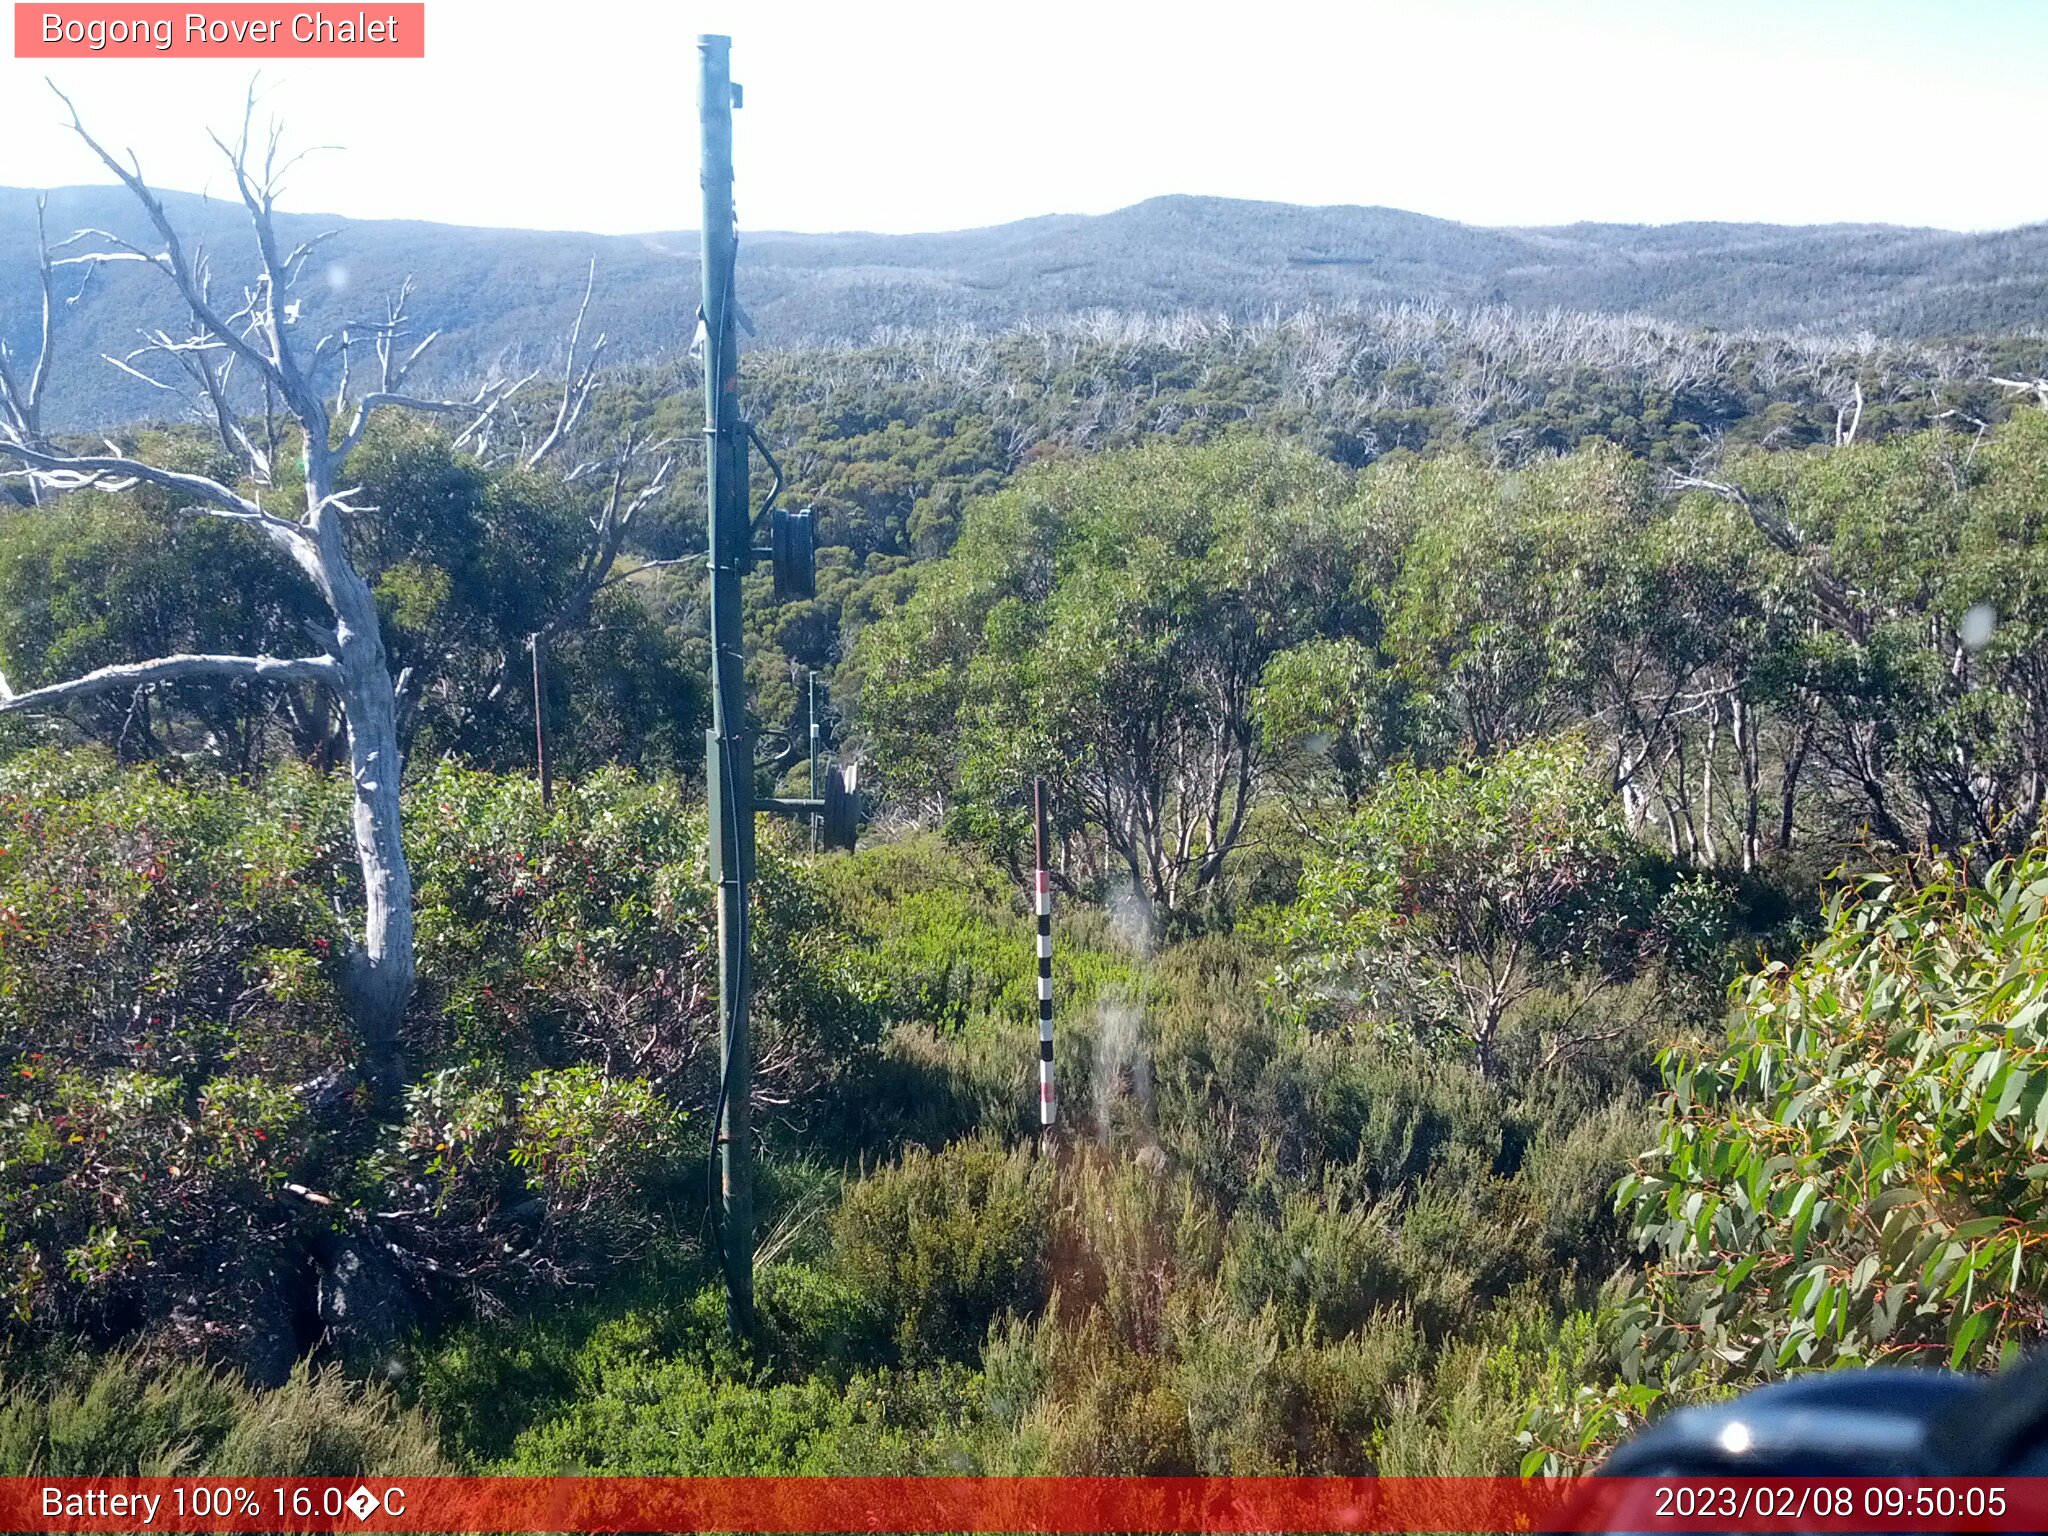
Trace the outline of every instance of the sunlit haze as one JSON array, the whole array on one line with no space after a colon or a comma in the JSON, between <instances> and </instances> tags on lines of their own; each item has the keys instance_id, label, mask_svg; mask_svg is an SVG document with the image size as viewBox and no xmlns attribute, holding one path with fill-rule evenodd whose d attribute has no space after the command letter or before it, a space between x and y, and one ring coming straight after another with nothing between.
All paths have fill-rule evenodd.
<instances>
[{"instance_id":1,"label":"sunlit haze","mask_svg":"<svg viewBox=\"0 0 2048 1536\"><path fill-rule=\"evenodd\" d=\"M1237 6L1094 3L630 4L615 0L430 0L425 61L289 61L266 68L266 94L298 142L338 145L294 174L288 206L352 215L619 233L693 227L695 35L728 31L747 96L737 142L742 217L753 228L908 231L978 226L1050 212L1102 212L1165 192L1392 206L1485 224L1682 220L1879 221L1980 230L2048 218L2048 189L2024 165L2048 92L2048 8L2018 0L1692 0L1379 0ZM51 74L109 141L136 148L159 185L220 192L222 169L202 130L232 122L251 64L197 59L22 61L0 61L0 185L61 185L106 179L67 132L40 76Z\"/></svg>"}]
</instances>

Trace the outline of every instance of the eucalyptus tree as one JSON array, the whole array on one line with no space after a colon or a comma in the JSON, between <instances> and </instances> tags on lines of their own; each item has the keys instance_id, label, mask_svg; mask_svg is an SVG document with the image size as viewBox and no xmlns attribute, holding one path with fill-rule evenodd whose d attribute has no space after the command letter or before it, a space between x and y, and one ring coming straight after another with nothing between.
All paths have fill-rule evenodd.
<instances>
[{"instance_id":1,"label":"eucalyptus tree","mask_svg":"<svg viewBox=\"0 0 2048 1536\"><path fill-rule=\"evenodd\" d=\"M325 613L302 627L307 649L250 654L174 653L99 666L78 676L17 690L0 677L0 711L47 710L78 700L186 681L307 684L331 696L345 725L355 851L362 883L360 924L345 965L344 990L362 1040L362 1075L382 1095L401 1082L400 1024L415 977L411 878L400 832L398 695L375 593L350 554L349 524L374 513L350 478L351 463L380 411L411 410L455 418L457 445L483 443L517 381L490 381L465 400L408 394L407 378L435 337L413 338L403 290L380 317L313 338L299 329L301 283L319 239L287 246L279 235L276 201L295 158L282 156L279 129L255 137L253 94L233 144L217 139L250 222L254 248L250 273L234 284L218 279L209 253L183 239L133 156L119 157L92 135L72 108L70 127L138 202L153 235L141 244L102 230L84 230L44 254L45 292L57 272L136 263L162 278L172 319L144 333L142 346L116 365L184 394L204 415L218 437L219 464L185 468L108 442L100 451L74 452L41 429L39 392L52 366L49 326L33 366L0 371L0 456L44 503L54 493L151 487L166 493L181 514L223 520L257 537L283 568L311 587Z\"/></svg>"},{"instance_id":2,"label":"eucalyptus tree","mask_svg":"<svg viewBox=\"0 0 2048 1536\"><path fill-rule=\"evenodd\" d=\"M1080 866L1130 889L1161 920L1211 893L1244 838L1268 765L1258 702L1267 664L1294 643L1352 626L1359 539L1343 471L1301 450L1247 437L1197 449L1164 444L1036 469L1009 490L971 505L952 556L930 567L911 601L862 636L864 725L905 798L940 797L959 826L1010 855L1019 848L1031 777L1049 780Z\"/></svg>"},{"instance_id":3,"label":"eucalyptus tree","mask_svg":"<svg viewBox=\"0 0 2048 1536\"><path fill-rule=\"evenodd\" d=\"M1603 448L1505 473L1465 456L1374 469L1364 489L1385 522L1411 530L1389 598L1389 649L1432 692L1473 751L1484 757L1547 734L1582 716L1589 706L1589 668L1598 649L1628 618L1632 603L1630 550L1650 521L1649 479L1642 466L1617 450Z\"/></svg>"},{"instance_id":4,"label":"eucalyptus tree","mask_svg":"<svg viewBox=\"0 0 2048 1536\"><path fill-rule=\"evenodd\" d=\"M1403 764L1388 773L1362 805L1307 861L1299 899L1284 915L1279 929L1290 953L1282 989L1311 1015L1327 1011L1453 1043L1487 1076L1501 1068L1502 1026L1538 993L1551 992L1560 1003L1545 1022L1538 1065L1545 1068L1644 1026L1644 1010L1615 1001L1614 987L1651 965L1709 968L1727 916L1718 891L1700 879L1675 880L1626 829L1605 783L1576 743L1518 745L1484 761L1426 770Z\"/></svg>"},{"instance_id":5,"label":"eucalyptus tree","mask_svg":"<svg viewBox=\"0 0 2048 1536\"><path fill-rule=\"evenodd\" d=\"M1838 838L1867 833L1896 848L1975 846L2008 855L2027 845L2048 803L2048 532L2040 510L2048 473L2048 414L2025 410L1979 435L1938 430L1813 454L1754 454L1731 461L1720 478L1684 481L1738 509L1779 562L1808 618L1795 653L1778 664L1794 680L1803 717L1797 744L1823 825Z\"/></svg>"},{"instance_id":6,"label":"eucalyptus tree","mask_svg":"<svg viewBox=\"0 0 2048 1536\"><path fill-rule=\"evenodd\" d=\"M1261 718L1263 746L1286 785L1289 807L1303 827L1313 831L1326 807L1325 785L1333 788L1345 809L1356 810L1385 769L1404 759L1434 759L1444 744L1441 717L1427 689L1418 687L1370 638L1348 635L1313 638L1280 653L1270 662L1263 677Z\"/></svg>"}]
</instances>

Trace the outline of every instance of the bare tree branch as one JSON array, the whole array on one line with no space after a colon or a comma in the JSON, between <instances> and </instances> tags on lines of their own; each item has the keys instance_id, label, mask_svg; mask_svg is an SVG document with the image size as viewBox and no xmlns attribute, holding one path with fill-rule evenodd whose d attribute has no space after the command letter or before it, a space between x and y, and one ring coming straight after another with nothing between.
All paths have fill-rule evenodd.
<instances>
[{"instance_id":1,"label":"bare tree branch","mask_svg":"<svg viewBox=\"0 0 2048 1536\"><path fill-rule=\"evenodd\" d=\"M402 752L395 711L395 690L374 593L351 556L345 525L355 491L335 489L343 460L332 449L332 416L289 338L300 311L287 292L309 257L311 243L283 253L275 227L275 198L282 174L274 125L258 165L250 134L256 95L252 88L235 148L222 143L255 232L260 268L231 314L216 305L204 249L183 243L131 155L124 165L87 132L73 105L52 85L80 138L141 204L165 247L153 254L113 236L90 235L108 249L62 259L92 269L102 260L139 260L166 273L192 319L193 334L182 338L165 329L144 332L145 347L126 362L157 353L172 358L195 382L230 450L243 455L257 484L265 483L286 429L295 428L305 451L304 511L295 519L280 518L224 480L145 463L110 445L104 454L59 453L42 441L27 405L33 388L10 377L0 418L0 458L23 466L5 474L50 490L123 489L145 483L177 492L203 514L244 522L263 534L312 582L332 616L319 638L326 655L300 658L179 655L101 669L83 677L17 694L0 678L0 711L42 707L89 695L194 677L324 685L345 722L354 842L362 878L360 937L347 949L343 990L361 1033L362 1068L380 1101L392 1103L404 1079L400 1027L416 976L411 874L403 846L400 783ZM228 382L236 362L252 367L264 402L260 450L231 410ZM478 402L492 409L505 392L485 390ZM375 404L430 404L391 395Z\"/></svg>"},{"instance_id":2,"label":"bare tree branch","mask_svg":"<svg viewBox=\"0 0 2048 1536\"><path fill-rule=\"evenodd\" d=\"M599 584L599 591L629 581L645 573L688 564L701 563L708 558L706 553L701 552L691 555L651 560L634 565L631 569L615 573Z\"/></svg>"},{"instance_id":3,"label":"bare tree branch","mask_svg":"<svg viewBox=\"0 0 2048 1536\"><path fill-rule=\"evenodd\" d=\"M331 680L336 664L329 657L281 658L199 654L178 654L139 663L108 666L67 681L17 693L0 674L0 713L30 708L41 708L72 699L175 680L196 677L282 683Z\"/></svg>"},{"instance_id":4,"label":"bare tree branch","mask_svg":"<svg viewBox=\"0 0 2048 1536\"><path fill-rule=\"evenodd\" d=\"M39 195L36 200L38 268L41 309L38 349L25 385L13 368L10 350L0 341L0 411L4 411L9 427L23 441L39 445L43 440L41 409L51 367L54 326L54 267L45 224L47 197Z\"/></svg>"},{"instance_id":5,"label":"bare tree branch","mask_svg":"<svg viewBox=\"0 0 2048 1536\"><path fill-rule=\"evenodd\" d=\"M646 483L629 495L625 489L635 462L648 454L662 452L673 445L667 439L643 449L630 439L618 454L604 505L592 522L593 537L571 591L529 643L543 643L578 617L598 592L611 584L609 578L627 534L637 516L666 489L676 463L672 453L662 458Z\"/></svg>"},{"instance_id":6,"label":"bare tree branch","mask_svg":"<svg viewBox=\"0 0 2048 1536\"><path fill-rule=\"evenodd\" d=\"M51 81L50 88L70 113L72 130L139 201L166 247L162 253L152 254L112 236L106 236L122 255L98 255L93 260L139 259L166 272L202 325L259 369L275 378L289 400L292 393L280 363L238 332L227 319L218 314L205 296L205 284L171 221L162 201L143 179L132 153L126 166L100 143L85 127L71 99ZM246 177L238 176L238 184L246 185Z\"/></svg>"},{"instance_id":7,"label":"bare tree branch","mask_svg":"<svg viewBox=\"0 0 2048 1536\"><path fill-rule=\"evenodd\" d=\"M599 363L609 338L601 332L580 371L577 356L581 334L594 289L595 257L589 264L584 293L570 331L564 368L563 390L553 424L525 460L528 468L536 467L555 450L579 420L594 388Z\"/></svg>"},{"instance_id":8,"label":"bare tree branch","mask_svg":"<svg viewBox=\"0 0 2048 1536\"><path fill-rule=\"evenodd\" d=\"M115 491L129 489L136 483L146 483L177 491L204 504L209 514L253 524L299 559L307 552L307 538L301 526L264 510L259 504L207 476L164 469L140 460L115 455L81 456L42 451L0 432L0 453L18 460L29 468L8 473L10 477L26 477L48 489L66 491L95 487Z\"/></svg>"},{"instance_id":9,"label":"bare tree branch","mask_svg":"<svg viewBox=\"0 0 2048 1536\"><path fill-rule=\"evenodd\" d=\"M427 399L384 390L368 392L358 401L354 417L333 457L337 464L345 462L360 443L374 412L383 407L398 407L435 414L472 415L472 419L454 441L458 448L480 431L490 419L532 375L519 380L485 385L468 401Z\"/></svg>"},{"instance_id":10,"label":"bare tree branch","mask_svg":"<svg viewBox=\"0 0 2048 1536\"><path fill-rule=\"evenodd\" d=\"M2048 378L2038 378L2031 380L2015 379L1991 375L1990 382L2011 392L2033 394L2038 404L2048 409Z\"/></svg>"},{"instance_id":11,"label":"bare tree branch","mask_svg":"<svg viewBox=\"0 0 2048 1536\"><path fill-rule=\"evenodd\" d=\"M253 81L245 103L242 130L236 146L230 147L216 135L210 135L226 159L251 220L263 271L257 288L250 296L249 311L253 327L268 342L268 363L288 404L303 423L326 422L324 402L310 385L284 335L284 321L280 319L289 282L288 269L277 240L275 228L275 201L281 171L276 162L282 128L273 121L260 178L250 174L249 140L257 98ZM322 431L316 444L309 440L309 452L324 449L326 434Z\"/></svg>"},{"instance_id":12,"label":"bare tree branch","mask_svg":"<svg viewBox=\"0 0 2048 1536\"><path fill-rule=\"evenodd\" d=\"M1853 444L1862 418L1864 407L1864 394L1861 381L1854 381L1852 401L1838 407L1836 429L1836 446L1841 447Z\"/></svg>"}]
</instances>

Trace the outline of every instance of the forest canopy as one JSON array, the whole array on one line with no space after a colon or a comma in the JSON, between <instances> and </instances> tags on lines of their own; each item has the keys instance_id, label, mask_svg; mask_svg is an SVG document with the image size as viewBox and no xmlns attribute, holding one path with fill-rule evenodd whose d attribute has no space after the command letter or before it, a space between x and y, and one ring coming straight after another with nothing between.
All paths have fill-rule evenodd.
<instances>
[{"instance_id":1,"label":"forest canopy","mask_svg":"<svg viewBox=\"0 0 2048 1536\"><path fill-rule=\"evenodd\" d=\"M553 395L474 426L445 412L332 423L355 489L333 535L375 615L390 692L415 976L381 1045L349 992L367 902L347 720L312 674L145 678L0 714L1 1472L88 1455L96 1470L253 1466L270 1424L322 1424L324 1466L543 1472L1492 1472L1581 1466L1650 1412L1793 1370L1927 1355L1982 1368L2041 1335L2033 1245L2044 1070L2031 1058L2048 752L2048 415L1993 380L2034 342L1829 345L1575 316L1391 308L1233 324L1110 317L749 356L743 385L821 539L815 596L776 605L765 569L747 578L752 726L802 742L815 673L829 751L860 765L875 811L851 856L765 832L755 914L762 1249L757 1336L727 1337L706 1196L717 1085L715 906L704 860L705 595L693 363L651 364ZM0 512L0 670L10 699L152 656L287 654L333 621L318 578L277 558L260 521L195 515L175 486L13 482ZM256 461L185 420L122 426L104 444L272 507L308 494L293 425ZM1033 780L1049 789L1061 1130L1034 1156L1036 1033L1026 882ZM96 1407L141 1383L163 1411L146 1422Z\"/></svg>"}]
</instances>

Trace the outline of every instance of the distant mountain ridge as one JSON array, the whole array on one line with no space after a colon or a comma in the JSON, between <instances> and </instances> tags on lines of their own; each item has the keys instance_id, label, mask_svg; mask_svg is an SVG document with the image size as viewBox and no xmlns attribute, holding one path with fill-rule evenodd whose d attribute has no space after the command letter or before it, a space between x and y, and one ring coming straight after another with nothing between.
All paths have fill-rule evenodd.
<instances>
[{"instance_id":1,"label":"distant mountain ridge","mask_svg":"<svg viewBox=\"0 0 2048 1536\"><path fill-rule=\"evenodd\" d=\"M883 328L1010 324L1098 309L1161 313L1193 309L1247 316L1300 307L1415 301L1636 313L1695 327L1873 333L1891 338L2033 330L2048 322L2048 224L1977 234L1878 225L1578 224L1549 228L1485 228L1382 207L1319 207L1170 195L1102 215L1050 215L982 229L922 235L743 233L740 300L757 328L756 347L864 341ZM280 219L290 240L336 229L305 289L301 324L326 332L343 320L381 314L385 295L411 274L418 330L441 329L433 371L444 378L545 361L558 343L593 257L599 265L593 316L622 359L655 357L690 342L698 295L694 233L601 236L294 215ZM132 267L105 269L63 322L65 367L52 384L52 421L61 426L100 425L164 410L165 398L97 360L131 351L138 326L172 318L155 275ZM20 348L35 328L33 193L0 188L0 337ZM240 206L173 192L164 196L175 224L212 253L219 279L241 276L252 244ZM147 244L148 228L122 189L75 187L52 192L48 219L54 239L89 225Z\"/></svg>"}]
</instances>

